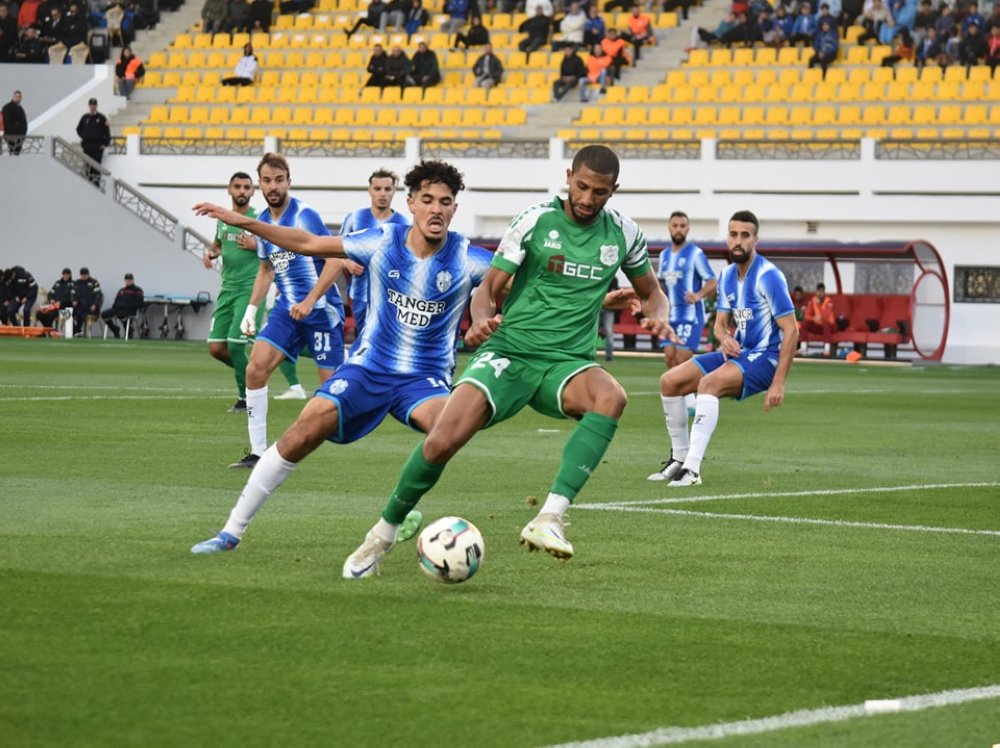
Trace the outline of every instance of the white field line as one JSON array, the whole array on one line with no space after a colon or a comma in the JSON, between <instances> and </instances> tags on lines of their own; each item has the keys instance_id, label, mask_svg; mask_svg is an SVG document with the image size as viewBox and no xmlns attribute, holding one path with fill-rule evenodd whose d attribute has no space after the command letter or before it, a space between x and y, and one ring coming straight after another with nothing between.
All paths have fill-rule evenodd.
<instances>
[{"instance_id":1,"label":"white field line","mask_svg":"<svg viewBox=\"0 0 1000 748\"><path fill-rule=\"evenodd\" d=\"M969 389L935 388L887 388L839 389L834 388L826 389L786 389L786 395L884 395L890 394L895 395L965 395L969 394ZM628 396L636 397L661 396L660 391L638 391L628 390ZM991 392L987 388L986 393Z\"/></svg>"},{"instance_id":2,"label":"white field line","mask_svg":"<svg viewBox=\"0 0 1000 748\"><path fill-rule=\"evenodd\" d=\"M888 712L913 712L983 700L1000 698L1000 684L981 687L944 691L889 700L879 700L880 705L891 701L890 709L877 709L872 705L860 704L795 711L768 717L693 727L667 727L643 733L560 744L550 748L641 748L760 734L798 727L806 727L867 717Z\"/></svg>"},{"instance_id":3,"label":"white field line","mask_svg":"<svg viewBox=\"0 0 1000 748\"><path fill-rule=\"evenodd\" d=\"M168 400L187 401L198 399L217 399L218 395L172 395L164 394L162 395L122 395L118 396L110 395L78 396L45 396L23 397L0 397L0 402L6 403L15 402L71 401L164 401Z\"/></svg>"},{"instance_id":4,"label":"white field line","mask_svg":"<svg viewBox=\"0 0 1000 748\"><path fill-rule=\"evenodd\" d=\"M88 385L84 387L77 385L40 384L20 384L0 383L0 389L9 389L26 390L31 389L54 390L91 391L100 391L104 390L117 391L161 392L212 392L229 391L220 387L208 388L204 387L152 386L103 385Z\"/></svg>"}]
</instances>

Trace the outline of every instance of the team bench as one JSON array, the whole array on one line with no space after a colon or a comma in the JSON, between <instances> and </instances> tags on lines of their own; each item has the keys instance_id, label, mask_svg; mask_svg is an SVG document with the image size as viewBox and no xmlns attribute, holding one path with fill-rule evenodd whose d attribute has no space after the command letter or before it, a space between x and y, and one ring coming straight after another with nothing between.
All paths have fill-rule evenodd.
<instances>
[{"instance_id":1,"label":"team bench","mask_svg":"<svg viewBox=\"0 0 1000 748\"><path fill-rule=\"evenodd\" d=\"M822 333L802 331L800 335L800 342L807 343L814 341L836 344L845 343L853 344L855 350L865 356L870 344L882 344L886 359L895 359L899 345L910 343L912 328L913 304L911 295L849 294L831 294L838 330L826 339Z\"/></svg>"}]
</instances>

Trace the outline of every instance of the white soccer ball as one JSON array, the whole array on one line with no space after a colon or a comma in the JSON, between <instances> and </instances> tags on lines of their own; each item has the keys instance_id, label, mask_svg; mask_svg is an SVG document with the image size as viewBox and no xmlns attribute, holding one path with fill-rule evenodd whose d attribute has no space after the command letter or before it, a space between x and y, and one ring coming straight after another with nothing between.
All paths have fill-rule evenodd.
<instances>
[{"instance_id":1,"label":"white soccer ball","mask_svg":"<svg viewBox=\"0 0 1000 748\"><path fill-rule=\"evenodd\" d=\"M472 523L463 518L451 516L439 519L427 526L420 534L417 545L417 550L420 567L426 574L443 583L457 583L465 581L474 575L481 565L484 555L484 543L481 533Z\"/></svg>"}]
</instances>

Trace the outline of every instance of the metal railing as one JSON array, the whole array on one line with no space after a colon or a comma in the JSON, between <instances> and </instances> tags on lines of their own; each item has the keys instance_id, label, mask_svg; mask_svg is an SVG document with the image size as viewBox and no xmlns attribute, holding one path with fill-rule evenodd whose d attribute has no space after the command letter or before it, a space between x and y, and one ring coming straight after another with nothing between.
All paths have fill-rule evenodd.
<instances>
[{"instance_id":1,"label":"metal railing","mask_svg":"<svg viewBox=\"0 0 1000 748\"><path fill-rule=\"evenodd\" d=\"M201 259L212 244L210 240L197 232L187 227L183 227L182 236L182 243L184 251L191 253ZM213 263L213 267L218 271L220 266Z\"/></svg>"},{"instance_id":2,"label":"metal railing","mask_svg":"<svg viewBox=\"0 0 1000 748\"><path fill-rule=\"evenodd\" d=\"M324 141L279 139L277 150L284 154L292 157L387 158L401 158L405 156L405 141L332 140Z\"/></svg>"},{"instance_id":3,"label":"metal railing","mask_svg":"<svg viewBox=\"0 0 1000 748\"><path fill-rule=\"evenodd\" d=\"M420 139L420 154L422 158L446 159L451 158L536 158L547 159L550 154L550 145L548 139L507 139L475 141L471 140Z\"/></svg>"},{"instance_id":4,"label":"metal railing","mask_svg":"<svg viewBox=\"0 0 1000 748\"><path fill-rule=\"evenodd\" d=\"M241 139L237 140L221 139L156 138L140 138L140 155L206 155L229 156L258 156L264 153L264 139Z\"/></svg>"},{"instance_id":5,"label":"metal railing","mask_svg":"<svg viewBox=\"0 0 1000 748\"><path fill-rule=\"evenodd\" d=\"M105 192L107 179L111 175L108 170L87 156L71 144L59 137L52 137L52 156L60 163L78 175L94 184L101 192Z\"/></svg>"},{"instance_id":6,"label":"metal railing","mask_svg":"<svg viewBox=\"0 0 1000 748\"><path fill-rule=\"evenodd\" d=\"M119 180L114 180L114 195L115 201L171 240L175 240L178 219L166 211L129 185Z\"/></svg>"},{"instance_id":7,"label":"metal railing","mask_svg":"<svg viewBox=\"0 0 1000 748\"><path fill-rule=\"evenodd\" d=\"M861 142L857 140L772 141L768 140L745 140L731 141L719 140L716 145L716 158L722 160L861 160Z\"/></svg>"},{"instance_id":8,"label":"metal railing","mask_svg":"<svg viewBox=\"0 0 1000 748\"><path fill-rule=\"evenodd\" d=\"M883 140L876 143L875 158L882 160L993 160L1000 159L1000 139L967 139L963 140Z\"/></svg>"},{"instance_id":9,"label":"metal railing","mask_svg":"<svg viewBox=\"0 0 1000 748\"><path fill-rule=\"evenodd\" d=\"M6 136L0 139L0 154L4 151L5 147L8 155L39 155L45 153L45 140L44 136L38 136L27 135L23 136Z\"/></svg>"}]
</instances>

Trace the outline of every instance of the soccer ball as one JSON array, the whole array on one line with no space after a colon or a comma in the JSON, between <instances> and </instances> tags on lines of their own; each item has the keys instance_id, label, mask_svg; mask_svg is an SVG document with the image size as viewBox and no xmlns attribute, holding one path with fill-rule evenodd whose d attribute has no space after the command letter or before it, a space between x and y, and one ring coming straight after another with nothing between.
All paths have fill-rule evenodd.
<instances>
[{"instance_id":1,"label":"soccer ball","mask_svg":"<svg viewBox=\"0 0 1000 748\"><path fill-rule=\"evenodd\" d=\"M439 519L427 526L418 537L417 550L420 567L426 574L443 583L458 583L467 580L478 571L484 556L484 543L480 532L472 523L465 519L452 516Z\"/></svg>"}]
</instances>

